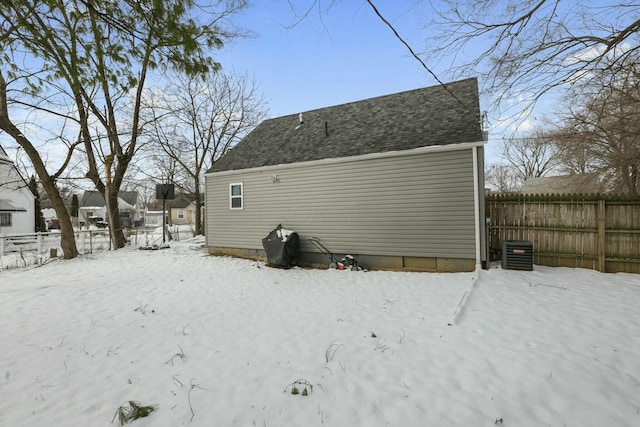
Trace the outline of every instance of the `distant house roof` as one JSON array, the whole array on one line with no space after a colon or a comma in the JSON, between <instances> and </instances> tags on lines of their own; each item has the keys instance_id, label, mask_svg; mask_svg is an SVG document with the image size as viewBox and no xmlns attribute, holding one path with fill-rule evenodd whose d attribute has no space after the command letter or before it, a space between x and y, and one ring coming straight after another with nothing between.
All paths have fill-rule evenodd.
<instances>
[{"instance_id":1,"label":"distant house roof","mask_svg":"<svg viewBox=\"0 0 640 427\"><path fill-rule=\"evenodd\" d=\"M22 175L20 171L15 167L15 163L10 159L7 153L4 148L0 144L0 165L7 166L12 169L15 174L23 181L25 185L27 185L27 181ZM2 179L5 176L0 176L0 184L3 184Z\"/></svg>"},{"instance_id":2,"label":"distant house roof","mask_svg":"<svg viewBox=\"0 0 640 427\"><path fill-rule=\"evenodd\" d=\"M27 210L24 208L20 207L16 207L16 206L12 204L12 201L4 199L0 199L0 212L24 212Z\"/></svg>"},{"instance_id":3,"label":"distant house roof","mask_svg":"<svg viewBox=\"0 0 640 427\"><path fill-rule=\"evenodd\" d=\"M603 190L602 185L597 174L575 174L573 175L556 176L544 177L530 178L525 181L522 186L521 193L526 194L583 194L598 193Z\"/></svg>"},{"instance_id":4,"label":"distant house roof","mask_svg":"<svg viewBox=\"0 0 640 427\"><path fill-rule=\"evenodd\" d=\"M189 194L184 194L180 193L175 195L175 199L167 199L165 208L168 209L175 209L173 208L181 209L185 208L192 204L195 200L195 195ZM163 208L163 202L160 200L155 200L147 203L146 207L147 211L158 211L162 212Z\"/></svg>"},{"instance_id":5,"label":"distant house roof","mask_svg":"<svg viewBox=\"0 0 640 427\"><path fill-rule=\"evenodd\" d=\"M89 206L94 207L104 207L106 204L104 199L101 193L97 191L85 191L82 196L79 203L80 207L85 207ZM137 191L119 191L119 199L120 199L132 207L136 206L138 194Z\"/></svg>"},{"instance_id":6,"label":"distant house roof","mask_svg":"<svg viewBox=\"0 0 640 427\"><path fill-rule=\"evenodd\" d=\"M189 194L177 194L175 199L171 201L171 207L180 209L185 208L192 204L196 200L195 195Z\"/></svg>"},{"instance_id":7,"label":"distant house roof","mask_svg":"<svg viewBox=\"0 0 640 427\"><path fill-rule=\"evenodd\" d=\"M157 211L162 212L163 208L163 203L160 199L160 201L156 200L153 200L146 203L146 210L149 211Z\"/></svg>"},{"instance_id":8,"label":"distant house roof","mask_svg":"<svg viewBox=\"0 0 640 427\"><path fill-rule=\"evenodd\" d=\"M213 165L208 172L216 172L317 160L412 149L419 147L483 141L481 125L477 79L473 78L446 84L446 88L440 85L388 95L266 120L259 125L236 146Z\"/></svg>"}]
</instances>

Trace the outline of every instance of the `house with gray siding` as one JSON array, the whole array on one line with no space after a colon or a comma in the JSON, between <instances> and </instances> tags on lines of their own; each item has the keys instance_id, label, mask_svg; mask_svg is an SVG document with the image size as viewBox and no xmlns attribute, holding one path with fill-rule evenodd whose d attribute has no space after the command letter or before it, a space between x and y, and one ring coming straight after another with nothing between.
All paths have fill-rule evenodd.
<instances>
[{"instance_id":1,"label":"house with gray siding","mask_svg":"<svg viewBox=\"0 0 640 427\"><path fill-rule=\"evenodd\" d=\"M485 260L484 179L484 146L486 139L482 129L477 80L475 78L368 99L265 120L208 170L206 176L206 243L211 254L266 259L261 240L279 224L300 234L300 265L325 266L330 262L309 239L317 238L339 259L347 254L353 255L364 268L424 271L472 271Z\"/></svg>"}]
</instances>

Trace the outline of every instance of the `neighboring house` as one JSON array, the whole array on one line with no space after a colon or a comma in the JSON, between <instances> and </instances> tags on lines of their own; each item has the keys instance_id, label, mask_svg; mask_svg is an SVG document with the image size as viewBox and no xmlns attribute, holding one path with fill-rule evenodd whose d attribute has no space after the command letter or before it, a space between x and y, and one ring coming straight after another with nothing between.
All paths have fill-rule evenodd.
<instances>
[{"instance_id":1,"label":"neighboring house","mask_svg":"<svg viewBox=\"0 0 640 427\"><path fill-rule=\"evenodd\" d=\"M225 254L264 260L262 239L279 224L298 233L300 238L300 264L305 265L328 265L329 259L308 240L315 236L339 259L346 254L353 255L364 268L439 271L472 271L486 259L484 205L484 146L486 138L482 131L477 79L468 79L441 86L429 87L266 120L216 163L206 174L206 241L210 254Z\"/></svg>"},{"instance_id":2,"label":"neighboring house","mask_svg":"<svg viewBox=\"0 0 640 427\"><path fill-rule=\"evenodd\" d=\"M57 215L55 209L51 208L42 208L41 211L42 215L45 220L45 222L49 222L52 219L57 218Z\"/></svg>"},{"instance_id":3,"label":"neighboring house","mask_svg":"<svg viewBox=\"0 0 640 427\"><path fill-rule=\"evenodd\" d=\"M523 184L521 191L524 194L582 194L599 193L603 191L604 187L599 178L598 174L592 173L590 174L578 174L559 176L555 176L532 178L528 178Z\"/></svg>"},{"instance_id":4,"label":"neighboring house","mask_svg":"<svg viewBox=\"0 0 640 427\"><path fill-rule=\"evenodd\" d=\"M94 222L95 218L101 218L108 223L110 223L107 213L106 203L101 193L97 191L85 191L79 201L79 220L85 224L89 224ZM126 228L133 226L135 221L139 218L137 203L138 195L137 191L119 191L118 204L120 212L120 217L122 222L122 226Z\"/></svg>"},{"instance_id":5,"label":"neighboring house","mask_svg":"<svg viewBox=\"0 0 640 427\"><path fill-rule=\"evenodd\" d=\"M167 201L167 205L170 206L170 223L173 225L182 225L195 224L197 207L196 204L195 196L190 194L176 194L176 198L172 200Z\"/></svg>"},{"instance_id":6,"label":"neighboring house","mask_svg":"<svg viewBox=\"0 0 640 427\"><path fill-rule=\"evenodd\" d=\"M35 197L29 188L27 182L18 171L14 163L8 156L5 150L0 145L0 235L4 235L27 234L35 232Z\"/></svg>"},{"instance_id":7,"label":"neighboring house","mask_svg":"<svg viewBox=\"0 0 640 427\"><path fill-rule=\"evenodd\" d=\"M195 224L196 208L195 196L190 194L176 194L174 199L169 199L165 201L165 216L169 225L186 225ZM145 210L144 217L144 224L150 226L162 226L163 206L162 201L157 200L148 204Z\"/></svg>"},{"instance_id":8,"label":"neighboring house","mask_svg":"<svg viewBox=\"0 0 640 427\"><path fill-rule=\"evenodd\" d=\"M163 222L162 221L163 217L165 217L163 210L163 206L162 201L157 201L149 203L145 206L144 217L144 226L162 226Z\"/></svg>"}]
</instances>

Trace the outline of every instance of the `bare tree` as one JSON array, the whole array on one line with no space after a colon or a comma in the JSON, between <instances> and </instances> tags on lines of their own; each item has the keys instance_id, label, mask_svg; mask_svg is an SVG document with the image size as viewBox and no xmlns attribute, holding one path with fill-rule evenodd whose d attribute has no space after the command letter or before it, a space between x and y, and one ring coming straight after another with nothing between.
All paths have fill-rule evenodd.
<instances>
[{"instance_id":1,"label":"bare tree","mask_svg":"<svg viewBox=\"0 0 640 427\"><path fill-rule=\"evenodd\" d=\"M259 123L266 116L266 105L259 93L256 84L245 75L238 75L219 72L207 74L204 79L178 75L173 79L171 85L149 97L149 108L153 117L151 121L153 125L151 137L167 158L179 168L173 171L172 179L181 189L194 193L196 206L196 231L202 234L203 228L200 205L202 200L203 174L236 143Z\"/></svg>"},{"instance_id":2,"label":"bare tree","mask_svg":"<svg viewBox=\"0 0 640 427\"><path fill-rule=\"evenodd\" d=\"M605 71L595 74L577 84L567 98L564 113L564 121L556 136L562 159L569 170L584 173L598 173L607 184L609 190L631 194L640 194L640 116L640 64L636 61L631 64L625 64L608 62L609 66Z\"/></svg>"},{"instance_id":3,"label":"bare tree","mask_svg":"<svg viewBox=\"0 0 640 427\"><path fill-rule=\"evenodd\" d=\"M247 6L246 0L235 0L207 2L172 0L151 3L132 0L63 0L52 2L33 0L17 0L0 3L1 47L3 67L0 71L0 128L18 143L29 157L61 221L63 255L68 259L77 255L70 218L58 193L56 182L60 170L64 170L75 152L81 147L86 161L86 176L103 195L106 202L111 238L116 249L126 244L119 217L118 195L129 166L137 150L138 137L143 125L140 120L140 102L149 72L171 68L194 75L216 70L219 66L210 55L214 48L222 46L223 41L238 35L235 27L228 22L228 16ZM60 119L72 124L65 135L71 135L68 153L57 172L51 174L29 135L29 128L17 122L16 105L48 117L52 125L61 129ZM9 83L19 83L13 99L9 95ZM129 106L127 117L123 115L123 105Z\"/></svg>"},{"instance_id":4,"label":"bare tree","mask_svg":"<svg viewBox=\"0 0 640 427\"><path fill-rule=\"evenodd\" d=\"M503 162L490 165L486 171L485 178L488 184L497 190L506 192L519 191L527 179L545 176L552 172L560 170L561 159L558 155L558 149L554 139L548 134L538 130L532 136L521 138L510 138L503 141L501 151L501 155Z\"/></svg>"},{"instance_id":5,"label":"bare tree","mask_svg":"<svg viewBox=\"0 0 640 427\"><path fill-rule=\"evenodd\" d=\"M504 164L496 164L498 163L489 165L485 169L485 181L492 191L502 192L500 193L516 192L520 190L522 182L518 177L514 168Z\"/></svg>"},{"instance_id":6,"label":"bare tree","mask_svg":"<svg viewBox=\"0 0 640 427\"><path fill-rule=\"evenodd\" d=\"M516 172L516 176L523 181L528 178L541 177L556 169L559 163L559 159L556 155L556 149L555 144L551 143L544 133L539 131L531 137L521 138L511 138L505 141L503 152L503 158L513 167Z\"/></svg>"}]
</instances>

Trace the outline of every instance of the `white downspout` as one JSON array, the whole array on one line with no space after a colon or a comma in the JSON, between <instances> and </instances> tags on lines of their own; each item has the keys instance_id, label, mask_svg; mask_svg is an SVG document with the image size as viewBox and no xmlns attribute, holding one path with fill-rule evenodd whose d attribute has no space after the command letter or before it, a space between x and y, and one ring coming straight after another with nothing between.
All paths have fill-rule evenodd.
<instances>
[{"instance_id":1,"label":"white downspout","mask_svg":"<svg viewBox=\"0 0 640 427\"><path fill-rule=\"evenodd\" d=\"M480 210L479 192L478 161L478 157L477 146L472 147L473 159L473 170L474 192L474 201L475 235L476 268L481 270L481 251L480 228L480 220L479 216Z\"/></svg>"}]
</instances>

